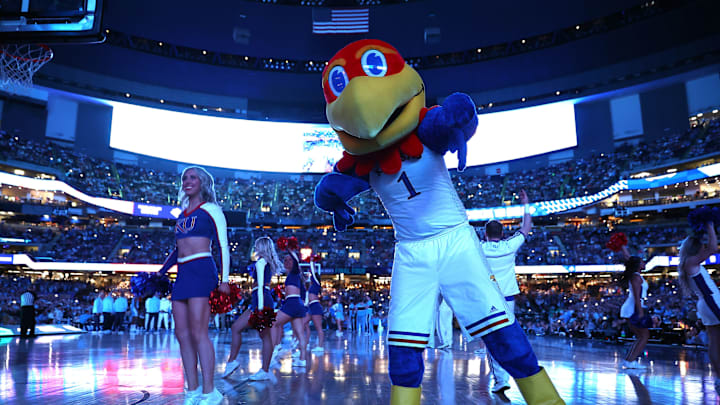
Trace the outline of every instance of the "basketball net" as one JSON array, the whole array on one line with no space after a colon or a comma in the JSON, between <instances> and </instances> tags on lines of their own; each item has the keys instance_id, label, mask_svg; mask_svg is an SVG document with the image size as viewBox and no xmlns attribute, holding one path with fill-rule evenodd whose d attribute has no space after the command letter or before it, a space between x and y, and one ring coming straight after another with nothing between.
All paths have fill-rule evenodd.
<instances>
[{"instance_id":1,"label":"basketball net","mask_svg":"<svg viewBox=\"0 0 720 405\"><path fill-rule=\"evenodd\" d=\"M47 45L39 44L5 44L0 46L0 89L15 94L31 87L33 76L42 66L53 58L53 52Z\"/></svg>"}]
</instances>

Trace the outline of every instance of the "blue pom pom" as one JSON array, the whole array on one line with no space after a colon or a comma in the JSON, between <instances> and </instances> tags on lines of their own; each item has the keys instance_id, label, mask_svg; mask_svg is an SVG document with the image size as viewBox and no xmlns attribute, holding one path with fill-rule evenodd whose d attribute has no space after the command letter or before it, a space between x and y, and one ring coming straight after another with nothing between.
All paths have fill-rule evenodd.
<instances>
[{"instance_id":1,"label":"blue pom pom","mask_svg":"<svg viewBox=\"0 0 720 405\"><path fill-rule=\"evenodd\" d=\"M130 281L130 288L133 295L140 297L153 295L157 292L164 294L168 293L171 288L171 283L169 279L166 275L161 276L157 274L147 273L141 273L132 277Z\"/></svg>"},{"instance_id":2,"label":"blue pom pom","mask_svg":"<svg viewBox=\"0 0 720 405\"><path fill-rule=\"evenodd\" d=\"M688 216L688 222L692 231L697 234L703 234L705 231L705 225L709 222L714 223L714 226L720 224L720 209L716 207L715 208L705 207L700 207L690 212Z\"/></svg>"}]
</instances>

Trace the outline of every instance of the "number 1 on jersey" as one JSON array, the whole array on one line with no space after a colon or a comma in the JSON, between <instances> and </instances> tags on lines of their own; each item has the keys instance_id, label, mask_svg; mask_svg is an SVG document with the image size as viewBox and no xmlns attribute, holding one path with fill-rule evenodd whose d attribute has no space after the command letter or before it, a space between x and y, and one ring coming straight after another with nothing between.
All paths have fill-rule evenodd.
<instances>
[{"instance_id":1,"label":"number 1 on jersey","mask_svg":"<svg viewBox=\"0 0 720 405\"><path fill-rule=\"evenodd\" d=\"M403 171L397 182L399 182L398 183L402 181L407 190L410 194L409 198L407 199L411 199L420 194L420 192L417 192L414 188L409 179L406 173L406 172Z\"/></svg>"}]
</instances>

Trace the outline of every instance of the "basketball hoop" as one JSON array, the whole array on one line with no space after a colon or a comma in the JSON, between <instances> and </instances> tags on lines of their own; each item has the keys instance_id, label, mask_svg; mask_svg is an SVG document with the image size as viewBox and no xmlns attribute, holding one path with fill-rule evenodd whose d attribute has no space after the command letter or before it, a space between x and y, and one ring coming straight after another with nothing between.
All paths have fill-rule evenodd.
<instances>
[{"instance_id":1,"label":"basketball hoop","mask_svg":"<svg viewBox=\"0 0 720 405\"><path fill-rule=\"evenodd\" d=\"M5 44L0 47L0 89L13 93L16 93L20 90L32 87L32 80L33 76L42 66L53 58L53 52L47 45L41 44Z\"/></svg>"}]
</instances>

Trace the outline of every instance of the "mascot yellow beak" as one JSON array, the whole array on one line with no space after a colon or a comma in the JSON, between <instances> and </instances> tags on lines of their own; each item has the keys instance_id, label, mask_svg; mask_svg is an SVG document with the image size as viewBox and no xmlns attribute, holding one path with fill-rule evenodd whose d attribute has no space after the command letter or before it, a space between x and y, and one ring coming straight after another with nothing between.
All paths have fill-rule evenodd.
<instances>
[{"instance_id":1,"label":"mascot yellow beak","mask_svg":"<svg viewBox=\"0 0 720 405\"><path fill-rule=\"evenodd\" d=\"M419 125L419 113L425 105L424 85L418 73L406 63L400 72L382 77L359 76L352 78L337 99L326 106L326 114L331 127L336 131L341 142L346 151L354 155L361 155L381 150L397 141L413 131Z\"/></svg>"}]
</instances>

